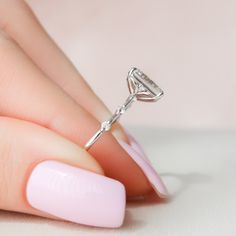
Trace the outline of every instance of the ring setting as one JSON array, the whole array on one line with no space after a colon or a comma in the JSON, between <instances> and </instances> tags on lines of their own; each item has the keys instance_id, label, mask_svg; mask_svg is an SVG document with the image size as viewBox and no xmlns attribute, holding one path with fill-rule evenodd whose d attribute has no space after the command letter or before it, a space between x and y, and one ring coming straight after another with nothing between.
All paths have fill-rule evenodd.
<instances>
[{"instance_id":1,"label":"ring setting","mask_svg":"<svg viewBox=\"0 0 236 236\"><path fill-rule=\"evenodd\" d=\"M129 71L127 77L127 81L129 92L130 93L128 97L125 101L123 105L118 107L114 113L109 119L102 122L99 129L88 141L85 145L85 149L87 150L100 138L102 134L110 130L113 124L117 121L118 121L122 114L124 114L127 109L136 101L149 102L155 102L159 100L164 94L163 90L153 81L145 74L140 70L138 68L132 67Z\"/></svg>"}]
</instances>

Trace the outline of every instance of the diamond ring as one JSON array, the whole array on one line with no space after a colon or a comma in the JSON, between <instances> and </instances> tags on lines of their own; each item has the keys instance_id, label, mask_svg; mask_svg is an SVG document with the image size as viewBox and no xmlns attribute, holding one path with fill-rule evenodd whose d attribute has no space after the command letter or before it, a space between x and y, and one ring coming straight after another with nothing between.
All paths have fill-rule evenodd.
<instances>
[{"instance_id":1,"label":"diamond ring","mask_svg":"<svg viewBox=\"0 0 236 236\"><path fill-rule=\"evenodd\" d=\"M107 120L101 123L99 130L97 131L85 145L85 149L87 150L100 138L103 133L109 131L114 123L118 120L123 113L132 105L134 101L139 100L137 101L150 102L155 102L161 98L164 94L164 93L159 87L156 83L155 83L146 75L140 70L134 67L129 70L127 78L127 81L130 94L122 106L118 107L117 109L111 117Z\"/></svg>"}]
</instances>

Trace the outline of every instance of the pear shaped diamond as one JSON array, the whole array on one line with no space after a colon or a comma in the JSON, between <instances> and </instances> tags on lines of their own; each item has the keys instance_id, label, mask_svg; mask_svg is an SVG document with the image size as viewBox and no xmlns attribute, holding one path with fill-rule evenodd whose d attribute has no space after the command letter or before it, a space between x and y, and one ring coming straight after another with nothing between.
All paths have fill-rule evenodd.
<instances>
[{"instance_id":1,"label":"pear shaped diamond","mask_svg":"<svg viewBox=\"0 0 236 236\"><path fill-rule=\"evenodd\" d=\"M137 100L147 102L154 102L161 98L164 94L164 92L160 89L158 85L157 85L146 75L140 70L134 67L128 72L127 81L129 90L131 94L135 94L137 99Z\"/></svg>"}]
</instances>

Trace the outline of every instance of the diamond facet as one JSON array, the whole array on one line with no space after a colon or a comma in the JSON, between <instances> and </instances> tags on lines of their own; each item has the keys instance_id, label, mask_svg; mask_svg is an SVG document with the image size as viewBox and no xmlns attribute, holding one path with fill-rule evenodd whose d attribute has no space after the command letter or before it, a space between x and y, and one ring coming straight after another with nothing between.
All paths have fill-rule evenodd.
<instances>
[{"instance_id":1,"label":"diamond facet","mask_svg":"<svg viewBox=\"0 0 236 236\"><path fill-rule=\"evenodd\" d=\"M135 92L137 100L141 101L150 102L154 102L161 98L164 94L164 92L160 89L158 85L154 83L151 79L140 70L134 67L133 66L129 72L127 77L128 87L131 94L134 94Z\"/></svg>"}]
</instances>

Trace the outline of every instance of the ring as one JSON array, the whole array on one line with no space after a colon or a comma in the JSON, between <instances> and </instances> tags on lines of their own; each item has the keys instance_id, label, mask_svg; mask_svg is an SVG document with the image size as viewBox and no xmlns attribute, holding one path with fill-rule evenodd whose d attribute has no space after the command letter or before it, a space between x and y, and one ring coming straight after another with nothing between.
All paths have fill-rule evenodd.
<instances>
[{"instance_id":1,"label":"ring","mask_svg":"<svg viewBox=\"0 0 236 236\"><path fill-rule=\"evenodd\" d=\"M134 67L129 70L127 78L127 81L130 94L122 106L119 106L111 117L107 120L101 123L100 128L89 140L85 145L85 149L87 150L100 138L102 134L110 130L112 126L131 105L136 101L151 102L155 102L161 98L164 94L164 93L160 87L155 83L146 75L140 70Z\"/></svg>"}]
</instances>

